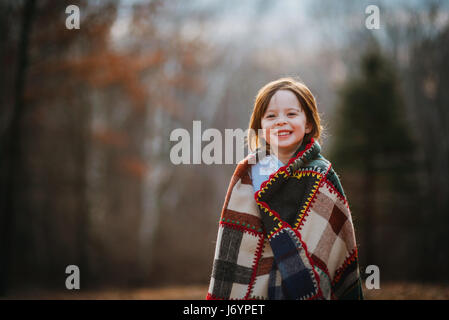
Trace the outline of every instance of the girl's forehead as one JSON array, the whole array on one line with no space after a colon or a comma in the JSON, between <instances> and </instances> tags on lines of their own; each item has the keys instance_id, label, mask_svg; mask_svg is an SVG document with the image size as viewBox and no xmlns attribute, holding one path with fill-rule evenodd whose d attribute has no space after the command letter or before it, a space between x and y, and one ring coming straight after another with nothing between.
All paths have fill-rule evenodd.
<instances>
[{"instance_id":1,"label":"girl's forehead","mask_svg":"<svg viewBox=\"0 0 449 320\"><path fill-rule=\"evenodd\" d=\"M294 108L301 109L299 102L297 98L294 93L288 90L278 90L272 97L268 105L267 110L270 109L283 108L281 109L288 108Z\"/></svg>"}]
</instances>

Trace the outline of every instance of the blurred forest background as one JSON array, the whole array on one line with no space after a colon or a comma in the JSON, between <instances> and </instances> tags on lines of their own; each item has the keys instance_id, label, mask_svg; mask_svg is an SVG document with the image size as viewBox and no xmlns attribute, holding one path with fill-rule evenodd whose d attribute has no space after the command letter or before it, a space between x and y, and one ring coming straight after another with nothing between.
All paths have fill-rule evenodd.
<instances>
[{"instance_id":1,"label":"blurred forest background","mask_svg":"<svg viewBox=\"0 0 449 320\"><path fill-rule=\"evenodd\" d=\"M381 283L397 281L443 285L449 282L449 4L443 1L285 0L98 1L2 0L0 4L0 295L27 290L65 290L66 266L79 265L82 289L154 287L176 285L207 285L211 271L219 216L234 165L173 165L170 161L170 131L180 127L192 132L192 121L201 119L202 129L246 129L256 93L266 83L283 76L300 77L314 92L324 121L323 154L332 161L346 191L356 227L362 275L369 264L380 266ZM73 4L81 9L80 29L66 29L66 6ZM380 29L367 30L365 7L375 4L380 8Z\"/></svg>"}]
</instances>

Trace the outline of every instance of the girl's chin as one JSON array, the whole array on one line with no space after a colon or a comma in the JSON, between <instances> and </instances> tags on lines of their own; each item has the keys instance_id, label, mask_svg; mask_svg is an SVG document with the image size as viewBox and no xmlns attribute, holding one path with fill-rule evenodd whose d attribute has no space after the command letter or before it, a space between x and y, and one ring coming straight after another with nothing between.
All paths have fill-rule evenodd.
<instances>
[{"instance_id":1,"label":"girl's chin","mask_svg":"<svg viewBox=\"0 0 449 320\"><path fill-rule=\"evenodd\" d=\"M278 151L282 153L286 153L294 151L298 148L302 141L295 143L273 143L269 145L273 148L277 148Z\"/></svg>"}]
</instances>

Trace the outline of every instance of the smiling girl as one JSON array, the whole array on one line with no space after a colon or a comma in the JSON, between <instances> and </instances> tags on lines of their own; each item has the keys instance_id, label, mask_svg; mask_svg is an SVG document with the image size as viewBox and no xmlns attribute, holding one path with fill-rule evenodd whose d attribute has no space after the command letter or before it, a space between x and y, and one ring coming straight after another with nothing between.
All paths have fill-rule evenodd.
<instances>
[{"instance_id":1,"label":"smiling girl","mask_svg":"<svg viewBox=\"0 0 449 320\"><path fill-rule=\"evenodd\" d=\"M258 91L249 125L248 143L252 153L238 164L230 182L221 214L211 279L207 299L363 299L358 263L358 255L351 214L347 200L337 175L329 162L320 153L321 148L318 142L321 132L320 119L314 97L304 84L291 78L282 78L269 83Z\"/></svg>"}]
</instances>

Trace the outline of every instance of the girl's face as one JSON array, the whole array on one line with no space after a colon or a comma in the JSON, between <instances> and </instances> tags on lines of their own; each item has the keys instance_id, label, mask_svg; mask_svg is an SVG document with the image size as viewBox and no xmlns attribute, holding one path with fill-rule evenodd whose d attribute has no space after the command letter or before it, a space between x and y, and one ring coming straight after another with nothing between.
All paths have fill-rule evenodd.
<instances>
[{"instance_id":1,"label":"girl's face","mask_svg":"<svg viewBox=\"0 0 449 320\"><path fill-rule=\"evenodd\" d=\"M266 110L261 120L261 126L263 130L263 137L278 153L283 154L294 153L302 142L304 135L311 132L311 127L307 122L306 115L294 93L288 90L278 90L272 97Z\"/></svg>"}]
</instances>

